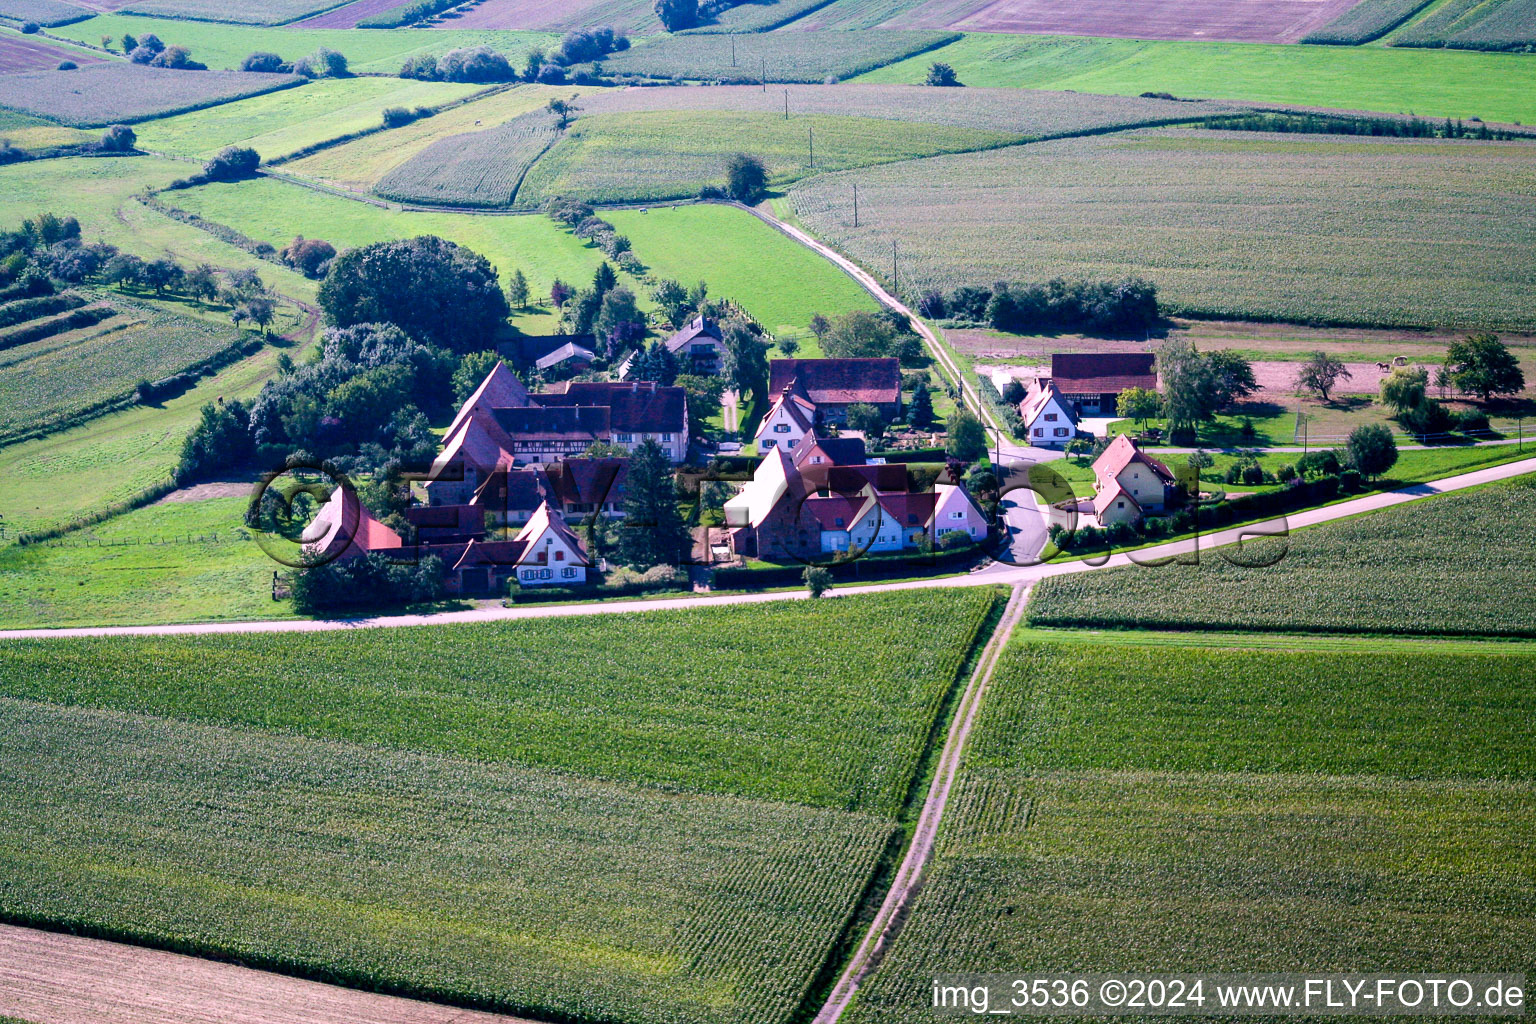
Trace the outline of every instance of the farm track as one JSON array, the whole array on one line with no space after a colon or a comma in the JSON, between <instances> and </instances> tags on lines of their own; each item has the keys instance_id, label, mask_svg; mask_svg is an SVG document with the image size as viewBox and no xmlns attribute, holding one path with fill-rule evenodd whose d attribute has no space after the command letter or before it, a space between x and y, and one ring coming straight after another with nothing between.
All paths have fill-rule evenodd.
<instances>
[{"instance_id":1,"label":"farm track","mask_svg":"<svg viewBox=\"0 0 1536 1024\"><path fill-rule=\"evenodd\" d=\"M1022 619L1031 585L1019 582L1014 588L1002 617L984 649L954 715L931 786L913 836L892 885L864 937L812 1024L835 1024L898 935L912 901L921 884L962 758L964 747L974 725L978 711L1012 631Z\"/></svg>"}]
</instances>

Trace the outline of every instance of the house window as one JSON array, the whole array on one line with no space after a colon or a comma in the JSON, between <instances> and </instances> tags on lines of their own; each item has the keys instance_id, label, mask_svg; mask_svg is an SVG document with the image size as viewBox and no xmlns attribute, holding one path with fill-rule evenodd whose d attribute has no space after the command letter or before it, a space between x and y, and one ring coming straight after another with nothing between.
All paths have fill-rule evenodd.
<instances>
[{"instance_id":1,"label":"house window","mask_svg":"<svg viewBox=\"0 0 1536 1024\"><path fill-rule=\"evenodd\" d=\"M1068 432L1066 428L1054 428L1054 435L1058 437L1066 436Z\"/></svg>"},{"instance_id":2,"label":"house window","mask_svg":"<svg viewBox=\"0 0 1536 1024\"><path fill-rule=\"evenodd\" d=\"M633 435L626 433L620 433L615 435L616 442L621 443L633 443Z\"/></svg>"},{"instance_id":3,"label":"house window","mask_svg":"<svg viewBox=\"0 0 1536 1024\"><path fill-rule=\"evenodd\" d=\"M1125 502L1122 500L1117 503L1117 507L1123 509L1125 506Z\"/></svg>"},{"instance_id":4,"label":"house window","mask_svg":"<svg viewBox=\"0 0 1536 1024\"><path fill-rule=\"evenodd\" d=\"M547 562L548 552L542 550L537 553L537 561L540 563Z\"/></svg>"},{"instance_id":5,"label":"house window","mask_svg":"<svg viewBox=\"0 0 1536 1024\"><path fill-rule=\"evenodd\" d=\"M835 525L838 527L842 527L845 525L845 521L843 517L835 517Z\"/></svg>"},{"instance_id":6,"label":"house window","mask_svg":"<svg viewBox=\"0 0 1536 1024\"><path fill-rule=\"evenodd\" d=\"M818 465L823 464L824 460L822 456L816 455L818 456L813 456L811 460L812 464Z\"/></svg>"},{"instance_id":7,"label":"house window","mask_svg":"<svg viewBox=\"0 0 1536 1024\"><path fill-rule=\"evenodd\" d=\"M773 430L776 433L789 433L790 429L789 425L781 423L774 425Z\"/></svg>"},{"instance_id":8,"label":"house window","mask_svg":"<svg viewBox=\"0 0 1536 1024\"><path fill-rule=\"evenodd\" d=\"M1054 413L1047 413L1044 417L1045 421L1055 423L1058 419L1058 414Z\"/></svg>"},{"instance_id":9,"label":"house window","mask_svg":"<svg viewBox=\"0 0 1536 1024\"><path fill-rule=\"evenodd\" d=\"M762 444L765 449L770 449L776 447L776 440L769 438L771 439L763 439Z\"/></svg>"},{"instance_id":10,"label":"house window","mask_svg":"<svg viewBox=\"0 0 1536 1024\"><path fill-rule=\"evenodd\" d=\"M1044 428L1034 428L1034 436L1039 437L1044 437Z\"/></svg>"},{"instance_id":11,"label":"house window","mask_svg":"<svg viewBox=\"0 0 1536 1024\"><path fill-rule=\"evenodd\" d=\"M671 433L662 433L661 438L662 442L669 443L674 439Z\"/></svg>"},{"instance_id":12,"label":"house window","mask_svg":"<svg viewBox=\"0 0 1536 1024\"><path fill-rule=\"evenodd\" d=\"M565 551L561 550L555 552L555 562L563 562L565 559Z\"/></svg>"},{"instance_id":13,"label":"house window","mask_svg":"<svg viewBox=\"0 0 1536 1024\"><path fill-rule=\"evenodd\" d=\"M539 572L539 579L549 579L553 578L553 572L549 569L541 569Z\"/></svg>"},{"instance_id":14,"label":"house window","mask_svg":"<svg viewBox=\"0 0 1536 1024\"><path fill-rule=\"evenodd\" d=\"M788 447L792 449L797 446L798 440L796 439L790 439L788 443Z\"/></svg>"},{"instance_id":15,"label":"house window","mask_svg":"<svg viewBox=\"0 0 1536 1024\"><path fill-rule=\"evenodd\" d=\"M576 572L574 568L567 567L562 569L561 574L562 578L575 578Z\"/></svg>"},{"instance_id":16,"label":"house window","mask_svg":"<svg viewBox=\"0 0 1536 1024\"><path fill-rule=\"evenodd\" d=\"M867 526L872 528L872 527L876 526L877 522L876 518L872 517L866 523Z\"/></svg>"},{"instance_id":17,"label":"house window","mask_svg":"<svg viewBox=\"0 0 1536 1024\"><path fill-rule=\"evenodd\" d=\"M521 576L523 580L534 580L537 576L537 571L532 569L522 571Z\"/></svg>"},{"instance_id":18,"label":"house window","mask_svg":"<svg viewBox=\"0 0 1536 1024\"><path fill-rule=\"evenodd\" d=\"M949 514L949 518L953 520L962 520L965 518L965 514L964 510L956 510L958 511L953 511Z\"/></svg>"}]
</instances>

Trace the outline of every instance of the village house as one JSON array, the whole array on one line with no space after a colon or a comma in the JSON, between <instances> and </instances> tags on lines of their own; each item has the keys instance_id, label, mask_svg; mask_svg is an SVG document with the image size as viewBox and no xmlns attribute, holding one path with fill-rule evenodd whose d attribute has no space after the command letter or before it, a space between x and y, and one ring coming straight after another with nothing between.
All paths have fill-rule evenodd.
<instances>
[{"instance_id":1,"label":"village house","mask_svg":"<svg viewBox=\"0 0 1536 1024\"><path fill-rule=\"evenodd\" d=\"M1050 381L1077 416L1104 417L1117 415L1117 401L1122 392L1133 387L1156 391L1157 381L1154 353L1135 352L1131 353L1057 353L1052 355Z\"/></svg>"},{"instance_id":2,"label":"village house","mask_svg":"<svg viewBox=\"0 0 1536 1024\"><path fill-rule=\"evenodd\" d=\"M1078 423L1071 404L1067 401L1052 380L1036 380L1018 407L1026 437L1032 445L1039 447L1063 447L1077 437Z\"/></svg>"},{"instance_id":3,"label":"village house","mask_svg":"<svg viewBox=\"0 0 1536 1024\"><path fill-rule=\"evenodd\" d=\"M1147 514L1160 514L1167 510L1177 481L1166 465L1142 452L1129 435L1117 435L1092 465L1096 483L1091 509L1102 527L1109 527L1121 522L1132 524L1140 521Z\"/></svg>"},{"instance_id":4,"label":"village house","mask_svg":"<svg viewBox=\"0 0 1536 1024\"><path fill-rule=\"evenodd\" d=\"M847 409L854 404L868 404L875 407L888 422L899 417L901 410L899 362L894 358L851 358L847 359L779 359L770 361L769 393L779 397L788 389L812 406L815 425L846 423Z\"/></svg>"},{"instance_id":5,"label":"village house","mask_svg":"<svg viewBox=\"0 0 1536 1024\"><path fill-rule=\"evenodd\" d=\"M775 448L794 449L814 427L816 407L790 385L779 392L761 421L755 435L756 446L760 454Z\"/></svg>"},{"instance_id":6,"label":"village house","mask_svg":"<svg viewBox=\"0 0 1536 1024\"><path fill-rule=\"evenodd\" d=\"M700 314L664 342L665 349L677 358L681 372L708 376L717 375L721 370L723 348L722 337L718 323L712 319Z\"/></svg>"}]
</instances>

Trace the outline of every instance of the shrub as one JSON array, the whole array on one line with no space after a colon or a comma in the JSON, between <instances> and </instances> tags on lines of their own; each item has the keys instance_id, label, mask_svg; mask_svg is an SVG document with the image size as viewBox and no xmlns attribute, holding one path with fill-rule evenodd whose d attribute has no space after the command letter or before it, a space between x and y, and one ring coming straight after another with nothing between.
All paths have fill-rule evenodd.
<instances>
[{"instance_id":1,"label":"shrub","mask_svg":"<svg viewBox=\"0 0 1536 1024\"><path fill-rule=\"evenodd\" d=\"M98 145L103 152L130 152L135 148L137 140L136 132L129 126L119 124L110 126L105 132Z\"/></svg>"},{"instance_id":2,"label":"shrub","mask_svg":"<svg viewBox=\"0 0 1536 1024\"><path fill-rule=\"evenodd\" d=\"M216 156L205 163L203 173L206 179L212 181L234 181L252 176L261 162L259 154L252 148L230 146L220 151Z\"/></svg>"},{"instance_id":3,"label":"shrub","mask_svg":"<svg viewBox=\"0 0 1536 1024\"><path fill-rule=\"evenodd\" d=\"M21 28L21 32L25 34L35 34L40 32L41 28L38 22L29 21L22 24Z\"/></svg>"},{"instance_id":4,"label":"shrub","mask_svg":"<svg viewBox=\"0 0 1536 1024\"><path fill-rule=\"evenodd\" d=\"M417 119L417 114L409 109L404 107L395 106L387 108L382 111L382 122L385 128L396 128L410 123Z\"/></svg>"},{"instance_id":5,"label":"shrub","mask_svg":"<svg viewBox=\"0 0 1536 1024\"><path fill-rule=\"evenodd\" d=\"M1355 493L1361 490L1363 486L1363 478L1360 472L1354 469L1345 469L1339 475L1339 488L1344 493Z\"/></svg>"},{"instance_id":6,"label":"shrub","mask_svg":"<svg viewBox=\"0 0 1536 1024\"><path fill-rule=\"evenodd\" d=\"M806 567L802 575L803 580L811 597L815 599L822 597L825 592L831 588L833 580L831 573L826 567L812 565Z\"/></svg>"},{"instance_id":7,"label":"shrub","mask_svg":"<svg viewBox=\"0 0 1536 1024\"><path fill-rule=\"evenodd\" d=\"M925 84L929 86L942 87L958 87L962 85L955 70L951 65L941 62L933 62L930 67L925 78Z\"/></svg>"},{"instance_id":8,"label":"shrub","mask_svg":"<svg viewBox=\"0 0 1536 1024\"><path fill-rule=\"evenodd\" d=\"M654 10L667 32L676 32L695 27L699 20L698 0L655 0Z\"/></svg>"},{"instance_id":9,"label":"shrub","mask_svg":"<svg viewBox=\"0 0 1536 1024\"><path fill-rule=\"evenodd\" d=\"M78 68L78 65L73 60L64 60L59 63L57 70L63 71L74 70Z\"/></svg>"},{"instance_id":10,"label":"shrub","mask_svg":"<svg viewBox=\"0 0 1536 1024\"><path fill-rule=\"evenodd\" d=\"M287 66L280 56L274 53L258 51L250 54L241 61L240 70L246 72L275 73L283 71Z\"/></svg>"},{"instance_id":11,"label":"shrub","mask_svg":"<svg viewBox=\"0 0 1536 1024\"><path fill-rule=\"evenodd\" d=\"M427 556L414 565L395 564L388 552L377 551L300 570L295 573L290 590L295 610L308 614L341 608L372 607L419 603L441 599L442 593L443 563L437 556Z\"/></svg>"},{"instance_id":12,"label":"shrub","mask_svg":"<svg viewBox=\"0 0 1536 1024\"><path fill-rule=\"evenodd\" d=\"M1474 409L1467 409L1455 415L1455 430L1464 434L1479 433L1486 433L1491 429L1487 415L1480 410Z\"/></svg>"},{"instance_id":13,"label":"shrub","mask_svg":"<svg viewBox=\"0 0 1536 1024\"><path fill-rule=\"evenodd\" d=\"M1256 462L1252 462L1243 467L1241 476L1243 484L1251 486L1256 486L1264 483L1264 472L1261 466Z\"/></svg>"},{"instance_id":14,"label":"shrub","mask_svg":"<svg viewBox=\"0 0 1536 1024\"><path fill-rule=\"evenodd\" d=\"M728 195L734 200L747 205L753 205L761 199L766 189L768 181L768 174L766 166L760 158L743 153L736 153L729 158L726 170Z\"/></svg>"}]
</instances>

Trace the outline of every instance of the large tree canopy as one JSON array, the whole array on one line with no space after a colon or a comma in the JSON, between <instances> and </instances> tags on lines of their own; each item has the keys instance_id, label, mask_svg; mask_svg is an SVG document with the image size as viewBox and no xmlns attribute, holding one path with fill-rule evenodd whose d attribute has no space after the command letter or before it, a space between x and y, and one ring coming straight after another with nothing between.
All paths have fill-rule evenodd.
<instances>
[{"instance_id":1,"label":"large tree canopy","mask_svg":"<svg viewBox=\"0 0 1536 1024\"><path fill-rule=\"evenodd\" d=\"M319 290L319 301L330 325L340 327L379 322L396 324L414 338L461 352L489 349L510 311L495 270L483 256L433 235L409 239L377 243L347 251L334 259L329 274Z\"/></svg>"}]
</instances>

